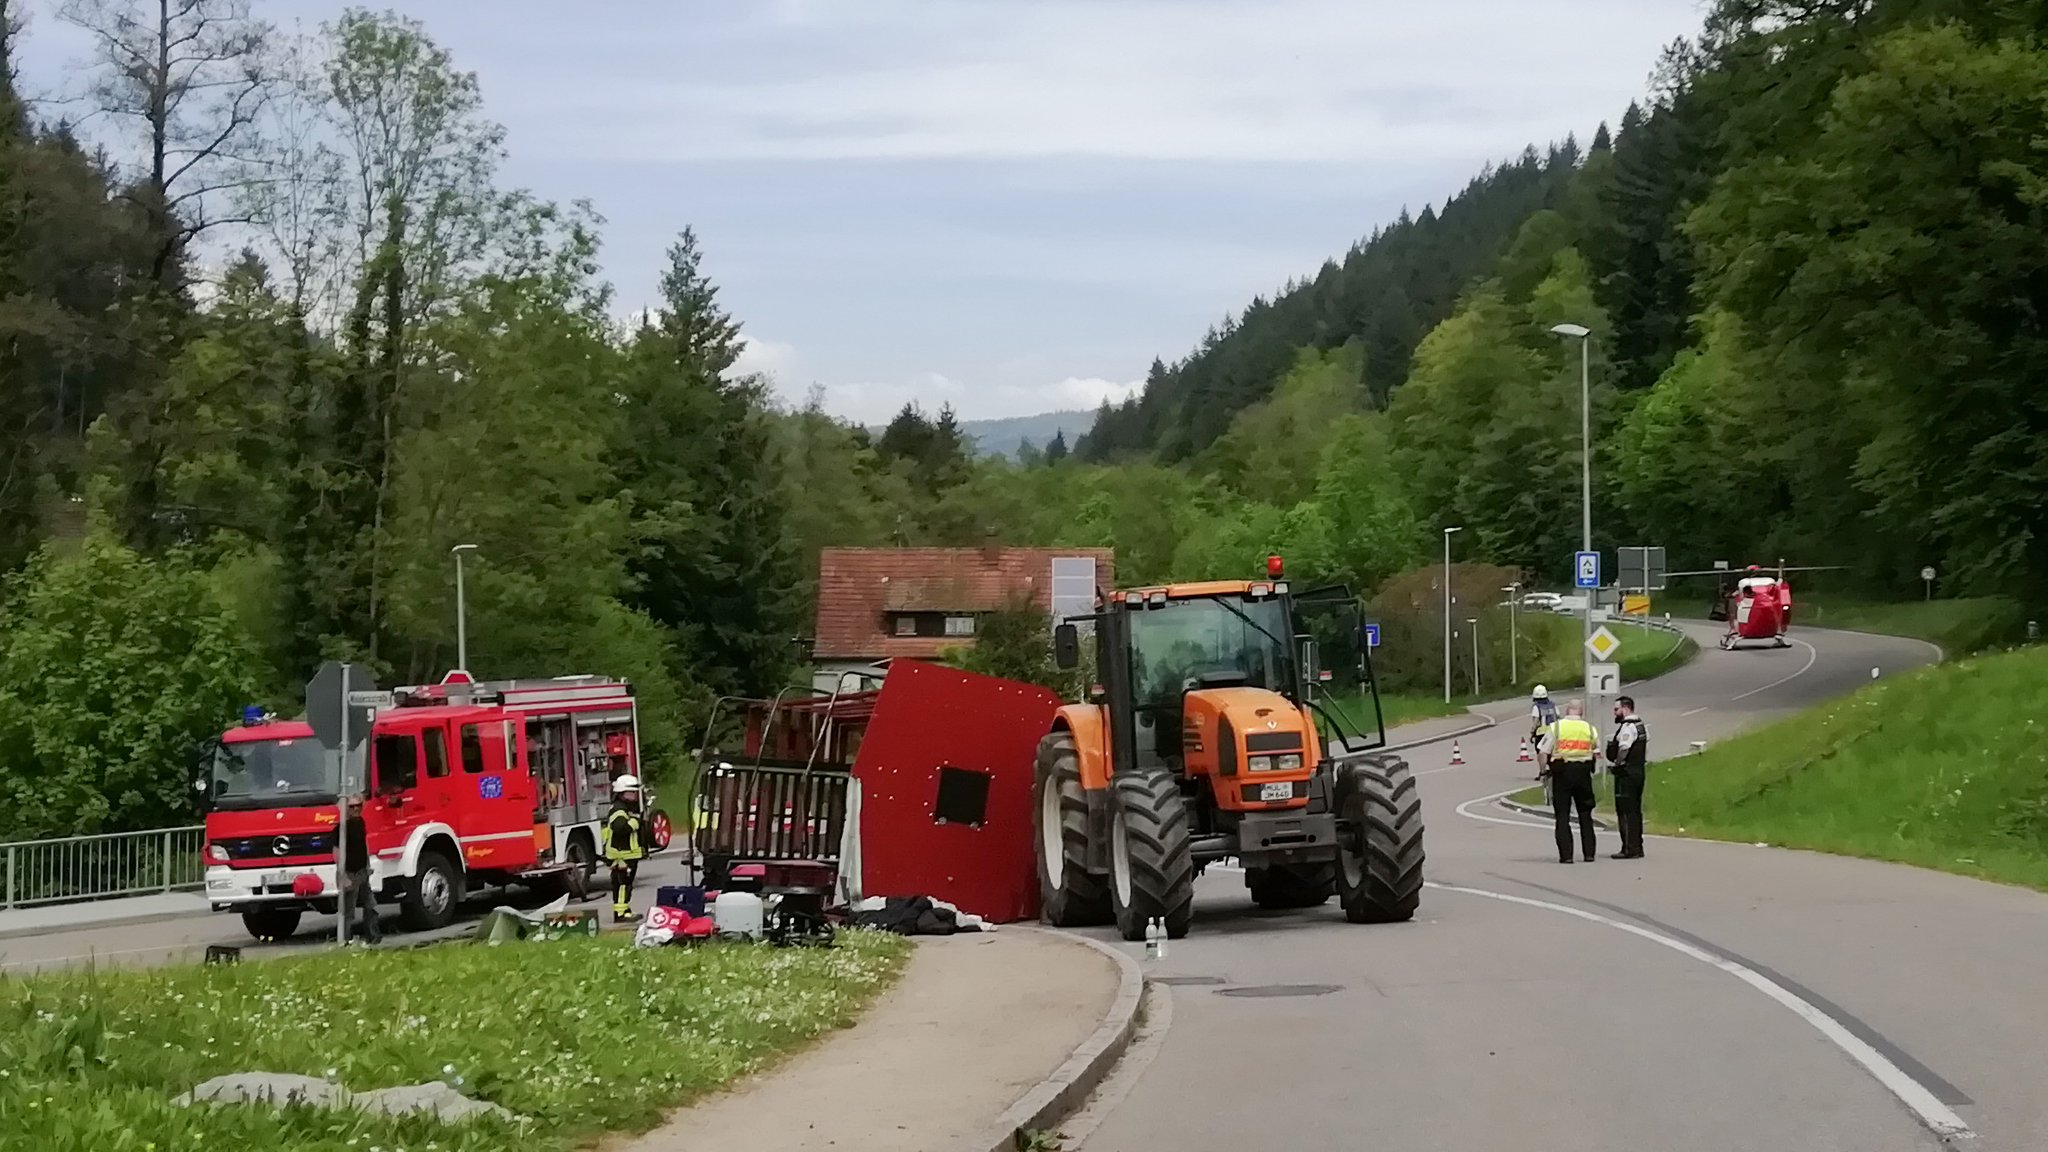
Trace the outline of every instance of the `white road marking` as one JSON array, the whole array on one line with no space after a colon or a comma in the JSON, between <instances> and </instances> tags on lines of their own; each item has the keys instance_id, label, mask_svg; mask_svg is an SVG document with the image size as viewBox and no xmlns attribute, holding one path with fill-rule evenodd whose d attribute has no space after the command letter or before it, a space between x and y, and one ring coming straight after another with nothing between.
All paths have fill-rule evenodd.
<instances>
[{"instance_id":1,"label":"white road marking","mask_svg":"<svg viewBox=\"0 0 2048 1152\"><path fill-rule=\"evenodd\" d=\"M1809 670L1817 660L1817 648L1803 640L1793 639L1790 642L1806 649L1808 653L1807 661L1798 671L1762 686L1750 690L1730 698L1731 703L1736 702L1778 686L1797 678Z\"/></svg>"},{"instance_id":2,"label":"white road marking","mask_svg":"<svg viewBox=\"0 0 2048 1152\"><path fill-rule=\"evenodd\" d=\"M1707 706L1697 708L1681 713L1681 717L1689 717L1709 710Z\"/></svg>"},{"instance_id":3,"label":"white road marking","mask_svg":"<svg viewBox=\"0 0 2048 1152\"><path fill-rule=\"evenodd\" d=\"M1528 819L1513 819L1482 814L1470 810L1476 806L1494 803L1534 785L1525 785L1491 794L1463 802L1455 808L1458 815L1474 820L1504 825L1551 830L1552 824L1545 822L1538 822Z\"/></svg>"},{"instance_id":4,"label":"white road marking","mask_svg":"<svg viewBox=\"0 0 2048 1152\"><path fill-rule=\"evenodd\" d=\"M1427 882L1426 887L1561 913L1622 931L1661 945L1734 976L1801 1017L1852 1060L1864 1068L1938 1136L1950 1141L1976 1139L1975 1132L1931 1091L1821 1009L1748 966L1645 927L1569 905L1464 886Z\"/></svg>"}]
</instances>

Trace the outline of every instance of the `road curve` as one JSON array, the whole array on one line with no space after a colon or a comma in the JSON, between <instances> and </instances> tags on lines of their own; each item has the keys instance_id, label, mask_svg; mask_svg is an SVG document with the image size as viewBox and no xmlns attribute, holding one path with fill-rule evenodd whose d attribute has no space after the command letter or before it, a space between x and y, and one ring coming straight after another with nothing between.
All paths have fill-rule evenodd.
<instances>
[{"instance_id":1,"label":"road curve","mask_svg":"<svg viewBox=\"0 0 2048 1152\"><path fill-rule=\"evenodd\" d=\"M1431 889L1410 925L1349 926L1334 907L1275 915L1251 910L1240 875L1213 868L1200 882L1195 930L1148 970L1173 985L1172 1023L1148 1066L1124 1086L1114 1107L1092 1109L1079 1146L1093 1152L1356 1148L1589 1152L1759 1152L1778 1149L1884 1152L1952 1147L2011 1150L2048 1148L2048 961L2048 896L1890 864L1739 845L1657 838L1647 860L1558 865L1549 829L1503 812L1485 798L1528 784L1529 766L1515 763L1522 705L1499 706L1500 726L1462 738L1464 766L1449 765L1447 743L1408 751L1424 791ZM1660 759L1831 697L1936 658L1930 645L1894 638L1802 629L1791 649L1720 652L1702 625L1703 652L1691 665L1634 690Z\"/></svg>"}]
</instances>

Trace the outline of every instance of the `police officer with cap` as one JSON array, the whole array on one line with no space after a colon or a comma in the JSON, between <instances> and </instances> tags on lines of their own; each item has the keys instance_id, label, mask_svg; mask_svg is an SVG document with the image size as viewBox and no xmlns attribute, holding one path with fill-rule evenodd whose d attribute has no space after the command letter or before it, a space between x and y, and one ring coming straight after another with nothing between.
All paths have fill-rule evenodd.
<instances>
[{"instance_id":1,"label":"police officer with cap","mask_svg":"<svg viewBox=\"0 0 2048 1152\"><path fill-rule=\"evenodd\" d=\"M1597 859L1596 827L1593 815L1595 802L1593 782L1599 738L1594 726L1584 718L1584 703L1573 699L1565 705L1564 715L1548 726L1545 741L1557 846L1561 863L1573 863L1573 846L1570 822L1572 807L1577 809L1583 858L1589 863Z\"/></svg>"},{"instance_id":2,"label":"police officer with cap","mask_svg":"<svg viewBox=\"0 0 2048 1152\"><path fill-rule=\"evenodd\" d=\"M1606 756L1612 768L1617 824L1622 844L1621 851L1613 856L1617 859L1638 859L1644 856L1642 803L1647 771L1648 736L1645 722L1634 713L1634 699L1625 695L1617 698L1614 712L1615 728L1607 743Z\"/></svg>"},{"instance_id":3,"label":"police officer with cap","mask_svg":"<svg viewBox=\"0 0 2048 1152\"><path fill-rule=\"evenodd\" d=\"M603 855L609 864L615 923L631 923L640 918L631 908L631 892L639 863L646 855L641 814L640 783L634 775L626 774L611 781L612 807L605 820L602 833Z\"/></svg>"}]
</instances>

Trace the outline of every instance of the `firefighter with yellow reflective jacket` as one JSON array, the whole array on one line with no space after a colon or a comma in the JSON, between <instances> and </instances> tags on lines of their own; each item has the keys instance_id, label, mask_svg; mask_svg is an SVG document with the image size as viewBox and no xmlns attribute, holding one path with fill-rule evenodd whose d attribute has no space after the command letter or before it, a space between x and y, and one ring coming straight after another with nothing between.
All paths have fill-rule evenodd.
<instances>
[{"instance_id":1,"label":"firefighter with yellow reflective jacket","mask_svg":"<svg viewBox=\"0 0 2048 1152\"><path fill-rule=\"evenodd\" d=\"M1576 805L1584 860L1590 862L1597 859L1596 828L1593 815L1595 801L1593 783L1599 738L1595 727L1586 719L1583 700L1567 701L1563 715L1547 726L1543 743L1546 752L1557 847L1561 863L1573 863L1571 814Z\"/></svg>"},{"instance_id":2,"label":"firefighter with yellow reflective jacket","mask_svg":"<svg viewBox=\"0 0 2048 1152\"><path fill-rule=\"evenodd\" d=\"M604 821L601 838L603 855L609 864L615 922L622 923L637 921L639 917L631 908L631 893L639 862L646 856L639 781L631 774L620 776L612 782L612 807Z\"/></svg>"}]
</instances>

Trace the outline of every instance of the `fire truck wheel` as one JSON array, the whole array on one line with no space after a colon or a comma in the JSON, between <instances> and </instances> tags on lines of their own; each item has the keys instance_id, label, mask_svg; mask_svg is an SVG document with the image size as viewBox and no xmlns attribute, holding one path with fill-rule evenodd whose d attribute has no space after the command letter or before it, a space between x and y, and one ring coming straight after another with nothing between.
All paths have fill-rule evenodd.
<instances>
[{"instance_id":1,"label":"fire truck wheel","mask_svg":"<svg viewBox=\"0 0 2048 1152\"><path fill-rule=\"evenodd\" d=\"M1416 911L1423 883L1423 825L1419 792L1406 761L1392 755L1361 755L1338 764L1334 793L1339 823L1337 893L1348 920L1354 923L1383 923L1408 921Z\"/></svg>"},{"instance_id":2,"label":"fire truck wheel","mask_svg":"<svg viewBox=\"0 0 2048 1152\"><path fill-rule=\"evenodd\" d=\"M1127 941L1144 941L1148 922L1162 919L1169 939L1184 938L1192 920L1194 870L1191 856L1189 816L1175 776L1166 769L1141 769L1114 776L1111 785L1111 903L1118 932Z\"/></svg>"},{"instance_id":3,"label":"fire truck wheel","mask_svg":"<svg viewBox=\"0 0 2048 1152\"><path fill-rule=\"evenodd\" d=\"M1269 910L1298 909L1322 906L1334 892L1335 879L1333 866L1328 863L1303 865L1282 865L1246 869L1246 882L1253 900L1258 907Z\"/></svg>"},{"instance_id":4,"label":"fire truck wheel","mask_svg":"<svg viewBox=\"0 0 2048 1152\"><path fill-rule=\"evenodd\" d=\"M585 833L572 834L565 856L575 869L580 871L585 888L589 887L596 877L597 865L593 842Z\"/></svg>"},{"instance_id":5,"label":"fire truck wheel","mask_svg":"<svg viewBox=\"0 0 2048 1152\"><path fill-rule=\"evenodd\" d=\"M291 938L296 932L302 916L302 910L296 909L263 908L242 912L242 919L246 929L252 937L260 941L282 941Z\"/></svg>"},{"instance_id":6,"label":"fire truck wheel","mask_svg":"<svg viewBox=\"0 0 2048 1152\"><path fill-rule=\"evenodd\" d=\"M1111 915L1105 878L1086 869L1089 830L1086 798L1080 780L1077 754L1071 733L1057 732L1043 738L1037 754L1034 786L1036 837L1035 852L1041 898L1041 916L1046 923L1061 927L1093 926L1108 923Z\"/></svg>"},{"instance_id":7,"label":"fire truck wheel","mask_svg":"<svg viewBox=\"0 0 2048 1152\"><path fill-rule=\"evenodd\" d=\"M671 844L673 832L672 823L666 811L658 808L649 815L648 826L653 851L659 852L667 849Z\"/></svg>"},{"instance_id":8,"label":"fire truck wheel","mask_svg":"<svg viewBox=\"0 0 2048 1152\"><path fill-rule=\"evenodd\" d=\"M462 872L439 850L429 850L421 854L417 875L411 879L401 904L402 921L409 930L420 931L442 928L452 921L463 897L464 887Z\"/></svg>"}]
</instances>

